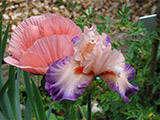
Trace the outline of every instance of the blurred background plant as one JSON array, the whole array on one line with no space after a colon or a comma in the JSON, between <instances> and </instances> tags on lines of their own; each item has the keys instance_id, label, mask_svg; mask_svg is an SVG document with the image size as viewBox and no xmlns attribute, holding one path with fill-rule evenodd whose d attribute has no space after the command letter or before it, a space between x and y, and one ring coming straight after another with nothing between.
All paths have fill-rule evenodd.
<instances>
[{"instance_id":1,"label":"blurred background plant","mask_svg":"<svg viewBox=\"0 0 160 120\"><path fill-rule=\"evenodd\" d=\"M119 94L111 90L104 82L101 78L97 77L95 81L96 86L93 91L92 98L92 120L107 120L111 119L116 120L145 120L147 119L156 120L160 119L160 96L159 98L160 90L160 51L158 54L157 66L153 78L150 74L150 70L149 67L151 54L152 38L158 38L156 31L148 31L143 25L140 21L133 22L129 19L132 15L131 10L124 5L123 4L122 8L117 10L118 17L113 21L110 17L106 17L99 15L94 16L97 11L92 6L86 11L82 11L83 17L77 17L76 24L83 30L85 25L86 26L90 27L94 24L96 24L97 30L101 35L104 32L108 34L113 37L112 44L115 49L121 49L124 53L126 58L126 62L130 64L134 67L136 71L136 75L135 79L130 82L140 89L136 95L130 96L131 102L125 104ZM4 21L2 15L5 11L6 5L6 0L2 2L3 8L0 15L0 63L1 61L0 68L0 120L7 120L9 119L14 120L19 120L23 119L28 120L34 119L41 120L64 120L81 120L81 119L85 120L87 117L87 107L86 103L87 99L87 95L86 91L77 101L72 101L64 100L60 103L52 100L48 93L44 89L44 85L45 79L41 76L34 77L26 72L21 72L23 71L12 66L9 67L8 80L4 82L2 67L4 65L3 58L8 36L9 25L9 22L7 26L3 24ZM113 34L116 28L120 33L126 33L128 38L124 40L115 38ZM146 95L147 89L151 86L153 86L151 93L151 95ZM64 5L63 1L57 0L59 5ZM20 80L24 80L24 84L20 85ZM36 79L38 83L33 83ZM116 20L120 21L115 23ZM76 2L75 6L77 6Z\"/></svg>"}]
</instances>

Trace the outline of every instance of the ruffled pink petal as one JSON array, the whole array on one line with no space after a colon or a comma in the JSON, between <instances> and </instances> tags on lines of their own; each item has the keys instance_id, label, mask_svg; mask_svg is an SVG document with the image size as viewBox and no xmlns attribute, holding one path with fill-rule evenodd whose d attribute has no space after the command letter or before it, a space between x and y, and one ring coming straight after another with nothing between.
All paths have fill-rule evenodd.
<instances>
[{"instance_id":1,"label":"ruffled pink petal","mask_svg":"<svg viewBox=\"0 0 160 120\"><path fill-rule=\"evenodd\" d=\"M67 35L53 35L55 36L43 38L36 41L22 56L20 60L20 64L23 66L41 67L48 67L53 61L58 59L60 58L64 58L66 56L72 56L74 51L73 49L73 45L72 40L71 42L72 37Z\"/></svg>"},{"instance_id":2,"label":"ruffled pink petal","mask_svg":"<svg viewBox=\"0 0 160 120\"><path fill-rule=\"evenodd\" d=\"M48 68L48 67L43 68L39 67L25 66L20 65L20 62L11 56L9 56L5 58L4 61L7 62L7 63L22 69L30 73L42 75L46 74L46 72Z\"/></svg>"},{"instance_id":3,"label":"ruffled pink petal","mask_svg":"<svg viewBox=\"0 0 160 120\"><path fill-rule=\"evenodd\" d=\"M97 44L94 48L92 53L91 54L87 54L84 62L84 67L83 71L84 73L88 73L92 71L93 71L95 75L98 75L106 71L111 71L118 75L124 70L125 64L125 59L121 52L116 50L111 50L111 46L110 45L112 44L110 44L105 48L104 49L102 44Z\"/></svg>"},{"instance_id":4,"label":"ruffled pink petal","mask_svg":"<svg viewBox=\"0 0 160 120\"><path fill-rule=\"evenodd\" d=\"M45 74L47 69L51 63L55 60L56 60L60 58L64 58L66 56L72 56L74 51L73 48L72 37L68 35L53 35L55 36L43 38L36 41L21 57L20 60L17 60L14 56L10 56L6 58L5 59L6 62L17 67L22 68L22 69L27 71L28 72L36 74Z\"/></svg>"},{"instance_id":5,"label":"ruffled pink petal","mask_svg":"<svg viewBox=\"0 0 160 120\"><path fill-rule=\"evenodd\" d=\"M49 18L47 19L43 19L42 24L44 24L43 28L44 32L44 36L51 36L55 34L56 35L72 35L72 37L79 36L77 37L81 38L82 33L80 28L77 26L76 26L74 22L69 19L65 18L66 17L55 15L56 14L51 14L47 13L49 14L45 14L46 18Z\"/></svg>"},{"instance_id":6,"label":"ruffled pink petal","mask_svg":"<svg viewBox=\"0 0 160 120\"><path fill-rule=\"evenodd\" d=\"M46 81L45 88L49 93L52 96L53 100L60 101L61 101L64 99L75 100L79 98L82 94L83 93L85 88L90 84L94 77L94 76L95 75L91 74L86 75L81 73L78 73L74 70L79 66L78 62L74 61L72 57L66 57L63 59L59 59L53 62L50 66L46 74Z\"/></svg>"},{"instance_id":7,"label":"ruffled pink petal","mask_svg":"<svg viewBox=\"0 0 160 120\"><path fill-rule=\"evenodd\" d=\"M28 51L26 50L31 47L34 43L36 40L40 39L41 35L40 37L39 27L37 26L31 25L26 27L22 36L23 41L21 41L22 45L24 49L24 51Z\"/></svg>"},{"instance_id":8,"label":"ruffled pink petal","mask_svg":"<svg viewBox=\"0 0 160 120\"><path fill-rule=\"evenodd\" d=\"M89 44L91 46L94 46L96 44L101 44L103 49L107 47L111 49L111 40L109 36L107 34L103 33L102 34L101 36L96 30L96 26L92 26L90 29L87 27L84 28L84 32L80 40L75 42L74 47L75 52L74 54L74 58L76 61L80 61L80 62L83 66L83 63L86 57L86 55L91 53L92 51L91 47L89 48ZM89 50L87 49L91 49ZM91 52L88 52L89 51Z\"/></svg>"},{"instance_id":9,"label":"ruffled pink petal","mask_svg":"<svg viewBox=\"0 0 160 120\"><path fill-rule=\"evenodd\" d=\"M44 36L43 33L43 31L41 23L41 19L44 19L43 14L41 18L41 16L31 17L27 19L26 19L18 25L18 27L13 31L11 39L9 45L9 49L8 49L9 51L12 55L13 56L17 59L20 59L22 55L26 49L27 48L28 48L32 45L26 42L32 43L33 44L35 40L35 38L40 37L38 36L42 37ZM27 47L26 45L25 47L25 43L26 43L27 43ZM27 39L27 38L31 38L32 39ZM25 42L22 41L27 41ZM28 46L29 44L30 46Z\"/></svg>"},{"instance_id":10,"label":"ruffled pink petal","mask_svg":"<svg viewBox=\"0 0 160 120\"><path fill-rule=\"evenodd\" d=\"M39 38L48 37L55 35L70 35L73 37L78 36L80 39L82 33L79 27L75 25L76 24L72 21L68 19L61 16L56 15L54 14L49 13L39 16L34 16L24 20L24 21L20 23L16 29L14 31L11 38L9 46L9 51L16 59L20 59L23 53L32 45L33 45L34 41Z\"/></svg>"},{"instance_id":11,"label":"ruffled pink petal","mask_svg":"<svg viewBox=\"0 0 160 120\"><path fill-rule=\"evenodd\" d=\"M129 98L128 100L129 94L136 94L136 93L139 89L139 88L132 85L128 82L128 76L126 72L124 71L122 71L119 78L118 76L117 76L113 74L109 74L111 73L109 72L105 74L100 75L101 77L107 84L112 90L117 92L120 93L121 97L123 98L125 103L130 102Z\"/></svg>"}]
</instances>

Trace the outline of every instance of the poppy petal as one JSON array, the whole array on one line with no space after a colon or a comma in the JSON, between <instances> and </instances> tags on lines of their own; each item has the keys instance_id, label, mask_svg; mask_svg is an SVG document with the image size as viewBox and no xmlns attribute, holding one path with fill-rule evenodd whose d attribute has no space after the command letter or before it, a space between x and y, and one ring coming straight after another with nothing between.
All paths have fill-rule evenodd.
<instances>
[{"instance_id":1,"label":"poppy petal","mask_svg":"<svg viewBox=\"0 0 160 120\"><path fill-rule=\"evenodd\" d=\"M33 45L34 41L40 38L49 37L55 35L71 35L73 39L73 37L78 36L80 39L82 34L82 33L79 27L72 21L62 16L60 16L55 14L47 13L46 14L39 16L33 16L24 20L24 21L20 23L16 29L14 31L11 38L9 46L9 51L16 59L20 59L23 53L32 45Z\"/></svg>"},{"instance_id":2,"label":"poppy petal","mask_svg":"<svg viewBox=\"0 0 160 120\"><path fill-rule=\"evenodd\" d=\"M11 56L9 56L5 58L4 61L12 65L22 69L30 73L36 74L43 75L45 74L48 68L49 67L43 67L45 68L39 67L25 66L20 65L20 62Z\"/></svg>"},{"instance_id":3,"label":"poppy petal","mask_svg":"<svg viewBox=\"0 0 160 120\"><path fill-rule=\"evenodd\" d=\"M45 14L46 19L44 19L43 18L42 23L46 23L43 25L44 35L45 36L50 36L55 34L56 35L71 35L72 37L79 36L77 37L81 38L82 32L80 28L72 21L69 19L62 16L57 15L48 13L49 14Z\"/></svg>"},{"instance_id":4,"label":"poppy petal","mask_svg":"<svg viewBox=\"0 0 160 120\"><path fill-rule=\"evenodd\" d=\"M36 73L37 74L41 74L41 73L45 74L46 70L53 61L59 59L59 58L63 58L66 56L72 56L74 51L73 48L72 37L68 35L53 35L55 36L43 38L36 41L35 42L21 57L20 60L18 60L12 56L4 60L8 63L16 66L25 70L27 69L27 72L35 73L34 68L35 68L35 71L38 68L45 69L45 71L41 72L42 71Z\"/></svg>"},{"instance_id":5,"label":"poppy petal","mask_svg":"<svg viewBox=\"0 0 160 120\"><path fill-rule=\"evenodd\" d=\"M21 65L25 66L40 67L46 67L50 65L53 61L58 59L60 58L64 58L66 56L72 56L74 51L73 48L73 44L71 40L72 39L71 36L65 35L53 35L55 36L43 38L36 41L23 55L20 60Z\"/></svg>"}]
</instances>

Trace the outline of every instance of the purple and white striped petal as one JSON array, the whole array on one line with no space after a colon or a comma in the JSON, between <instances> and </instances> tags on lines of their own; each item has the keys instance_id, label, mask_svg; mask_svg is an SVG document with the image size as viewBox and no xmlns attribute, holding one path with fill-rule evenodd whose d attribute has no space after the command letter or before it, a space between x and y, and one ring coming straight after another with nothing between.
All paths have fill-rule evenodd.
<instances>
[{"instance_id":1,"label":"purple and white striped petal","mask_svg":"<svg viewBox=\"0 0 160 120\"><path fill-rule=\"evenodd\" d=\"M111 72L109 72L105 74L100 75L101 77L107 84L112 90L117 92L120 93L121 97L123 98L125 103L130 102L129 98L128 100L129 94L136 94L136 93L139 89L139 88L134 86L128 82L128 76L126 71L122 71L120 74L120 77L116 76L118 75L111 74Z\"/></svg>"},{"instance_id":2,"label":"purple and white striped petal","mask_svg":"<svg viewBox=\"0 0 160 120\"><path fill-rule=\"evenodd\" d=\"M78 62L74 61L75 60L71 57L66 57L63 59L59 59L53 62L50 66L46 74L46 81L45 88L49 93L52 96L53 100L60 101L61 101L64 99L75 100L79 98L82 94L87 86L90 84L94 77L94 75L92 74L85 75L85 74L78 72L75 71L76 68L79 68L79 66Z\"/></svg>"},{"instance_id":3,"label":"purple and white striped petal","mask_svg":"<svg viewBox=\"0 0 160 120\"><path fill-rule=\"evenodd\" d=\"M128 79L129 80L134 79L135 75L135 71L133 67L129 64L125 64L125 72L127 73Z\"/></svg>"}]
</instances>

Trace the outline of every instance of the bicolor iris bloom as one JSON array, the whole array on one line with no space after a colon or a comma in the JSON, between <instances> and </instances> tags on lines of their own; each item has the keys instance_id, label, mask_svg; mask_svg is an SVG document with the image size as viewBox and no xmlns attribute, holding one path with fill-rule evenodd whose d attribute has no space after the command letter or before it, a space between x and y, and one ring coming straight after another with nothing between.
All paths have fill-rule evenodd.
<instances>
[{"instance_id":1,"label":"bicolor iris bloom","mask_svg":"<svg viewBox=\"0 0 160 120\"><path fill-rule=\"evenodd\" d=\"M47 70L49 66L53 61L66 56L72 56L74 52L73 45L71 39L76 36L81 37L82 33L79 27L75 25L75 23L69 19L66 18L62 16L55 15L55 14L48 13L40 16L34 16L24 20L24 21L20 23L13 33L9 44L9 53L13 56L9 56L4 59L4 61L12 65L20 68L28 72L35 74L40 74L45 75Z\"/></svg>"},{"instance_id":2,"label":"bicolor iris bloom","mask_svg":"<svg viewBox=\"0 0 160 120\"><path fill-rule=\"evenodd\" d=\"M138 91L138 87L136 87L130 84L128 80L129 80L133 79L135 75L135 71L133 67L129 64L125 64L125 59L122 53L121 52L114 49L112 51L112 46L111 39L108 35L104 33L101 35L96 31L96 27L94 25L93 27L89 29L90 28L85 27L84 32L81 38L78 37L80 36L76 36L72 39L73 45L74 43L73 47L75 51L73 56L66 55L66 57L56 60L52 63L51 63L49 68L46 73L46 81L45 88L49 93L52 96L53 100L60 101L64 99L75 100L79 98L82 94L87 86L94 80L94 76L100 76L106 83L111 89L119 93L124 100L124 102L131 102L128 98L129 94L134 94Z\"/></svg>"}]
</instances>

